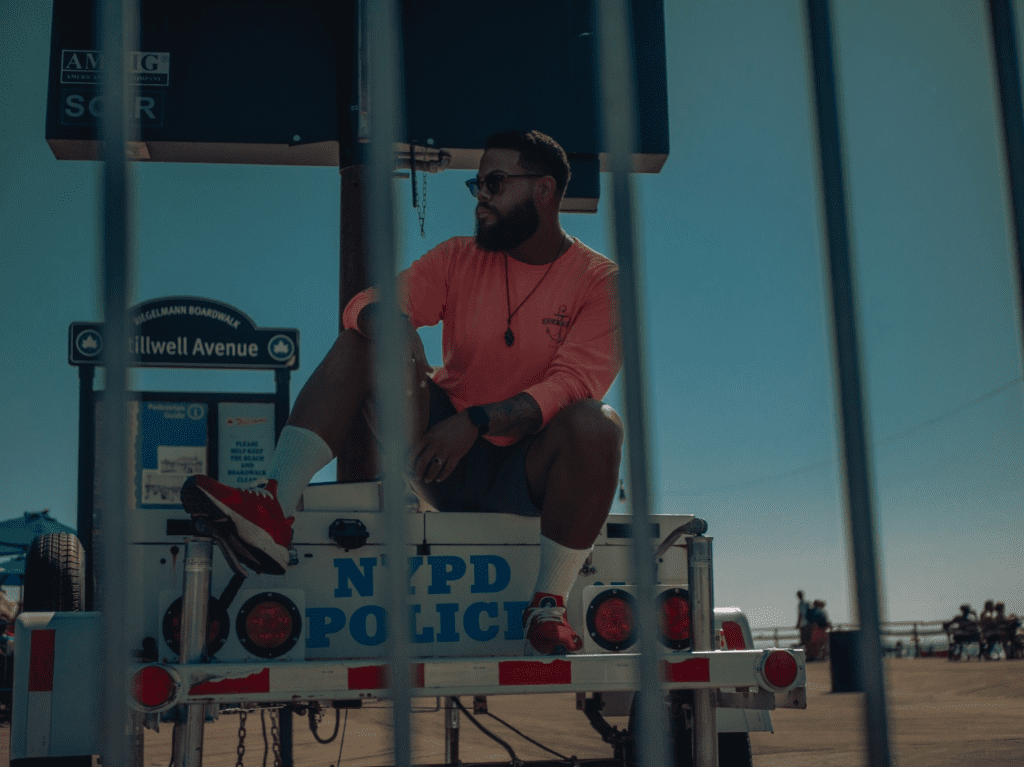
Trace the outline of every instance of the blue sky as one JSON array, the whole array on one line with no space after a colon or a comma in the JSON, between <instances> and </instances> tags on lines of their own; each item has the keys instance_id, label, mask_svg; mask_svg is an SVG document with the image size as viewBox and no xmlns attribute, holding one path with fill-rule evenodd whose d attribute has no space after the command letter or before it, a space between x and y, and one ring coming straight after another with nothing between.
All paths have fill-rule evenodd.
<instances>
[{"instance_id":1,"label":"blue sky","mask_svg":"<svg viewBox=\"0 0 1024 767\"><path fill-rule=\"evenodd\" d=\"M707 519L716 544L716 603L743 606L756 626L792 624L796 589L826 600L834 622L851 618L815 157L802 12L798 0L705 2L666 1L671 154L661 174L636 178L645 269L655 511L694 513ZM1024 548L1020 329L991 55L983 4L942 0L845 0L834 5L875 494L887 618L896 620L948 618L960 603L999 599L1024 614ZM56 161L43 139L50 7L44 0L1 0L0 5L0 262L5 276L0 384L4 399L0 516L47 508L62 521L75 523L77 375L65 360L68 323L99 318L97 229L98 163ZM337 169L140 163L135 166L135 301L186 293L237 305L260 325L300 328L303 364L292 379L295 392L333 341L337 325L339 181ZM407 182L399 180L402 257L406 264L446 237L471 233L473 202L462 185L469 172L451 171L430 177L425 237L421 237ZM134 387L143 390L270 390L272 375L147 370L135 373ZM597 215L564 215L565 230L609 255L606 203ZM438 361L440 332L423 332L429 355Z\"/></svg>"}]
</instances>

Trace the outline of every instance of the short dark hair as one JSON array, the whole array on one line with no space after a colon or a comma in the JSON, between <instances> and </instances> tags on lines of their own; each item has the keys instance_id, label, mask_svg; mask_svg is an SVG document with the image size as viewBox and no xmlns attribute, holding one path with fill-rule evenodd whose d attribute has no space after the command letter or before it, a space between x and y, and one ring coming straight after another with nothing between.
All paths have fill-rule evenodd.
<instances>
[{"instance_id":1,"label":"short dark hair","mask_svg":"<svg viewBox=\"0 0 1024 767\"><path fill-rule=\"evenodd\" d=\"M485 151L491 149L510 149L520 152L520 164L529 171L552 176L556 183L556 189L559 196L563 195L571 175L570 165L565 151L552 137L535 130L529 131L509 130L496 133L488 137L485 146Z\"/></svg>"}]
</instances>

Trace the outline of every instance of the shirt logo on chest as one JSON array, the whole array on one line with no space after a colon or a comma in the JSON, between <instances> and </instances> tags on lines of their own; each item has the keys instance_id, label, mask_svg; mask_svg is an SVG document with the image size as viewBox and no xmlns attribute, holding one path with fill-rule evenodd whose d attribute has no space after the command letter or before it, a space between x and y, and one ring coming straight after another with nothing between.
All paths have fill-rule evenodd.
<instances>
[{"instance_id":1,"label":"shirt logo on chest","mask_svg":"<svg viewBox=\"0 0 1024 767\"><path fill-rule=\"evenodd\" d=\"M541 319L549 338L559 344L565 341L569 320L569 316L566 305L561 305L555 313L553 317Z\"/></svg>"}]
</instances>

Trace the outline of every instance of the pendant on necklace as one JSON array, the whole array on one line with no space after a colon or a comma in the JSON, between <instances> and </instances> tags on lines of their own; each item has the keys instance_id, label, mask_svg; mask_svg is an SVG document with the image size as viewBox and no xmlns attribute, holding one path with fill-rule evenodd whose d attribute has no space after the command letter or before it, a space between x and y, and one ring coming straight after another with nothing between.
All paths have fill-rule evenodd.
<instances>
[{"instance_id":1,"label":"pendant on necklace","mask_svg":"<svg viewBox=\"0 0 1024 767\"><path fill-rule=\"evenodd\" d=\"M515 337L510 327L506 331L504 335L504 339L507 346L511 347L514 343Z\"/></svg>"}]
</instances>

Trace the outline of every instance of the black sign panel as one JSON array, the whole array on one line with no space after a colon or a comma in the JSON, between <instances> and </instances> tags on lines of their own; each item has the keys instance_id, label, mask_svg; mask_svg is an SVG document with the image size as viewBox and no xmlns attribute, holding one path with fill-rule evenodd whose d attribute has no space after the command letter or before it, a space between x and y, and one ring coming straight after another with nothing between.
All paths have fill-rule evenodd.
<instances>
[{"instance_id":1,"label":"black sign panel","mask_svg":"<svg viewBox=\"0 0 1024 767\"><path fill-rule=\"evenodd\" d=\"M293 328L258 328L246 314L228 304L204 298L181 296L158 299L138 304L130 310L130 335L125 341L133 357L131 366L150 367L228 368L239 369L298 369L299 345L298 330ZM113 341L105 336L103 323L75 322L69 328L69 362L73 365L102 365L104 345Z\"/></svg>"},{"instance_id":2,"label":"black sign panel","mask_svg":"<svg viewBox=\"0 0 1024 767\"><path fill-rule=\"evenodd\" d=\"M345 165L357 161L360 109L358 3L351 0L139 0L139 45L124 64L140 92L129 109L146 150L141 159L171 162L238 162L264 164ZM592 0L407 0L401 3L405 96L404 142L450 152L452 169L475 170L487 135L516 126L538 128L559 140L574 162L573 196L597 198L597 163L603 148L599 135L596 53L600 47ZM54 0L46 136L55 155L62 159L97 159L100 77L104 64L94 23L98 0ZM659 172L669 152L664 0L631 0L631 29L638 104L638 150L633 161L640 172ZM487 40L489 59L470 50L479 40Z\"/></svg>"}]
</instances>

